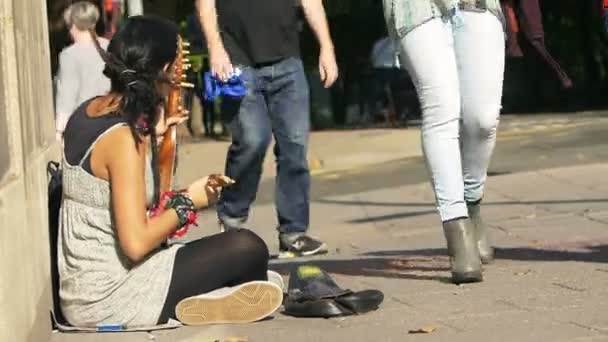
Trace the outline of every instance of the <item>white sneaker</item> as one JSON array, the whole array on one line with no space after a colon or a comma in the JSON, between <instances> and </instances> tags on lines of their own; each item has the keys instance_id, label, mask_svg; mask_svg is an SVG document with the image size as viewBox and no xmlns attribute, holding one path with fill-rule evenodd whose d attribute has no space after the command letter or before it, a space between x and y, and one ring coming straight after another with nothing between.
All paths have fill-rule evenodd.
<instances>
[{"instance_id":1,"label":"white sneaker","mask_svg":"<svg viewBox=\"0 0 608 342\"><path fill-rule=\"evenodd\" d=\"M267 273L267 277L269 282L271 282L280 287L283 292L285 292L285 284L283 278L279 273L274 271L268 270Z\"/></svg>"},{"instance_id":2,"label":"white sneaker","mask_svg":"<svg viewBox=\"0 0 608 342\"><path fill-rule=\"evenodd\" d=\"M201 295L185 298L178 303L175 310L176 316L179 321L186 325L226 324L233 323L251 323L265 318L273 313L281 306L283 298L283 290L276 284L270 281L253 281L233 287L228 287L220 289Z\"/></svg>"}]
</instances>

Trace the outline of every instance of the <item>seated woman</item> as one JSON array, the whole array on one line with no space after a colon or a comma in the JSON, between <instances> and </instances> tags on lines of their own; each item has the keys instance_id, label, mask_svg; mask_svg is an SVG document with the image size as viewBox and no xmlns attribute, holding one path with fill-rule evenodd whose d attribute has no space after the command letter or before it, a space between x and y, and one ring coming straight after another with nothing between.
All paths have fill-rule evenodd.
<instances>
[{"instance_id":1,"label":"seated woman","mask_svg":"<svg viewBox=\"0 0 608 342\"><path fill-rule=\"evenodd\" d=\"M267 271L269 254L265 242L248 230L231 231L200 239L187 244L166 246L165 241L177 230L187 224L195 211L206 207L216 201L223 182L213 183L206 176L190 185L186 192L173 195L162 203L163 212L151 218L147 211L159 203L157 139L168 127L162 112L162 101L169 89L167 72L176 57L178 30L173 24L161 18L145 17L131 17L114 36L106 51L99 49L106 64L104 73L111 81L111 93L84 102L69 119L64 135L64 184L58 252L61 307L68 322L76 326L121 325L131 327L164 323L174 317L185 324L240 323L259 320L273 313L282 303L282 289L274 282L268 281Z\"/></svg>"}]
</instances>

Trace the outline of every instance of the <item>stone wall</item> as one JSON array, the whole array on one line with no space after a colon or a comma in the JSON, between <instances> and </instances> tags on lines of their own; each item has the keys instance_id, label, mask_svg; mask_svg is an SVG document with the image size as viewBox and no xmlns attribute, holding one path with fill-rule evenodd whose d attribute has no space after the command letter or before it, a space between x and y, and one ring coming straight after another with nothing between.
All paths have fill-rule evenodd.
<instances>
[{"instance_id":1,"label":"stone wall","mask_svg":"<svg viewBox=\"0 0 608 342\"><path fill-rule=\"evenodd\" d=\"M46 3L42 0L1 0L0 5L0 145L0 281L0 342L9 341L39 342L48 340L51 331L49 312L51 306L46 198L47 190L46 162L50 159L57 159L58 147L54 141L53 116L46 10Z\"/></svg>"}]
</instances>

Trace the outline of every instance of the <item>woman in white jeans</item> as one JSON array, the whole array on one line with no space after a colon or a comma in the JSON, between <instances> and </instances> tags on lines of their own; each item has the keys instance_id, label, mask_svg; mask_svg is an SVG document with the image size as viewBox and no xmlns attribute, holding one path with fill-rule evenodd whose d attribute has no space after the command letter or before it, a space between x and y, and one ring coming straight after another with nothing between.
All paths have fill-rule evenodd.
<instances>
[{"instance_id":1,"label":"woman in white jeans","mask_svg":"<svg viewBox=\"0 0 608 342\"><path fill-rule=\"evenodd\" d=\"M414 81L422 108L422 144L444 230L451 262L452 278L455 283L482 281L481 263L490 263L493 258L493 249L489 243L484 223L481 219L479 209L488 167L495 144L501 104L505 48L503 18L498 0L475 1L455 0L384 0L387 23L399 47L400 59Z\"/></svg>"}]
</instances>

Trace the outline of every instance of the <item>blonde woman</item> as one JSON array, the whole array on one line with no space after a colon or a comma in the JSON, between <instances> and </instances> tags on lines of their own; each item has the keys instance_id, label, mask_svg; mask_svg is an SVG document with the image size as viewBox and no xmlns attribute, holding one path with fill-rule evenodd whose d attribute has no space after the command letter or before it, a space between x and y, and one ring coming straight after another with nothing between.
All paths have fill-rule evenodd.
<instances>
[{"instance_id":1,"label":"blonde woman","mask_svg":"<svg viewBox=\"0 0 608 342\"><path fill-rule=\"evenodd\" d=\"M69 6L64 13L64 19L67 25L73 44L64 49L59 55L59 68L56 83L57 92L55 101L56 111L56 136L59 142L62 138L64 130L70 116L81 103L95 96L106 94L110 88L110 81L103 73L104 63L96 49L94 39L98 40L100 46L105 50L108 45L108 40L96 37L93 33L100 15L99 9L93 3L86 1L80 1Z\"/></svg>"},{"instance_id":2,"label":"blonde woman","mask_svg":"<svg viewBox=\"0 0 608 342\"><path fill-rule=\"evenodd\" d=\"M489 163L494 149L501 102L505 53L504 20L498 0L384 0L385 15L389 30L400 53L400 59L414 81L422 108L422 146L435 193L437 206L442 221L451 263L452 278L455 283L475 282L482 281L481 264L492 262L493 250L488 240L486 228L481 219L479 206L481 201Z\"/></svg>"}]
</instances>

